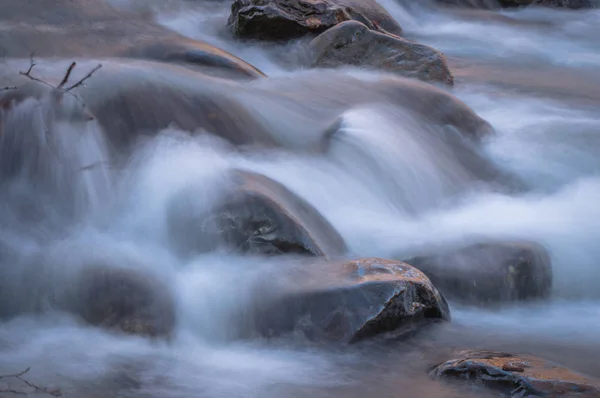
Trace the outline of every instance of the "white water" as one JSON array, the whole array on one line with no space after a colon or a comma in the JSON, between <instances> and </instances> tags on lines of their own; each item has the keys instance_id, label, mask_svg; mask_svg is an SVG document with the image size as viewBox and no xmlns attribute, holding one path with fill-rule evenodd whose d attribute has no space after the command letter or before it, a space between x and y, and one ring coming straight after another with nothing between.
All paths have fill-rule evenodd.
<instances>
[{"instance_id":1,"label":"white water","mask_svg":"<svg viewBox=\"0 0 600 398\"><path fill-rule=\"evenodd\" d=\"M428 157L427 141L416 137L426 127L408 123L398 126L396 118L377 108L356 109L345 114L346 141L336 144L330 159L282 152L259 158L231 153L220 143L170 130L138 151L128 170L115 176L120 182L110 200L94 205L83 221L52 239L52 225L37 227L38 236L2 231L2 241L20 254L35 254L38 249L68 264L86 258L100 258L117 263L139 264L158 274L176 290L181 320L173 344L154 343L134 337L114 336L100 330L75 325L71 319L52 315L44 319L18 318L0 327L0 368L9 372L32 365L31 378L40 383L59 385L68 396L85 397L211 397L390 396L453 396L450 387L427 383L424 370L430 358L421 352L432 344L441 347L485 347L537 353L600 377L600 291L596 288L600 282L600 208L600 101L568 84L548 88L547 81L522 88L469 75L469 65L484 61L490 76L501 74L504 63L531 73L550 65L565 73L583 71L600 79L600 41L600 12L521 11L504 13L519 20L550 21L553 28L504 24L500 21L460 20L454 15L416 9L409 11L388 0L383 3L401 23L408 35L440 49L457 64L457 83L452 92L493 125L498 134L484 145L487 156L523 179L532 188L524 194L502 194L477 187L448 196L465 178L463 171L442 158ZM409 253L428 243L469 241L480 236L495 238L523 238L544 244L552 257L555 285L553 301L533 306L515 306L493 311L453 306L453 323L424 334L410 347L400 345L396 351L378 347L322 348L291 341L242 343L233 341L232 318L253 293L252 286L280 263L221 254L206 255L183 263L169 251L164 210L174 191L201 180L208 187L223 177L221 173L234 165L259 171L282 182L314 205L342 234L354 254L385 257ZM235 43L221 33L228 6L216 4L211 12L162 12L158 18L166 26L224 48L259 67L270 76L291 75L296 54L274 55L282 49ZM198 201L211 202L210 193ZM101 186L96 179L88 187ZM41 248L40 241L52 243Z\"/></svg>"}]
</instances>

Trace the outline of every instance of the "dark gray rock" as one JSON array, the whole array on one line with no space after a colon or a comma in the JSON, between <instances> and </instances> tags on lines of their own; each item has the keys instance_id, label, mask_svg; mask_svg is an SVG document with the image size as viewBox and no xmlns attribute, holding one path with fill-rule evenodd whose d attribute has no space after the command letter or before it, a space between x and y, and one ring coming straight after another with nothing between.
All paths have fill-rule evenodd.
<instances>
[{"instance_id":1,"label":"dark gray rock","mask_svg":"<svg viewBox=\"0 0 600 398\"><path fill-rule=\"evenodd\" d=\"M233 33L238 37L268 40L287 40L297 38L311 34L318 34L342 22L352 20L360 21L371 29L382 30L399 36L402 32L400 27L384 8L374 0L234 0L228 23Z\"/></svg>"},{"instance_id":2,"label":"dark gray rock","mask_svg":"<svg viewBox=\"0 0 600 398\"><path fill-rule=\"evenodd\" d=\"M466 380L479 386L486 387L501 394L501 396L518 397L532 396L558 397L600 397L600 381L575 372L540 358L526 355L513 355L499 352L485 351L466 351L459 353L458 358L447 361L434 367L431 373L432 377L439 378L449 378Z\"/></svg>"},{"instance_id":3,"label":"dark gray rock","mask_svg":"<svg viewBox=\"0 0 600 398\"><path fill-rule=\"evenodd\" d=\"M474 303L487 303L545 298L550 294L552 283L552 271L550 259L545 249L538 244L526 242L488 242L455 249L445 249L433 254L418 256L405 260L409 263L425 273L446 297Z\"/></svg>"},{"instance_id":4,"label":"dark gray rock","mask_svg":"<svg viewBox=\"0 0 600 398\"><path fill-rule=\"evenodd\" d=\"M309 44L313 59L313 66L320 67L335 67L347 65L376 68L394 72L404 76L431 82L440 82L446 84L453 84L453 77L442 53L428 46L395 36L370 30L366 25L356 21L347 21L333 27L320 35Z\"/></svg>"},{"instance_id":5,"label":"dark gray rock","mask_svg":"<svg viewBox=\"0 0 600 398\"><path fill-rule=\"evenodd\" d=\"M600 4L599 2L592 0L533 0L531 4L551 7L568 8L572 9L593 8L597 8Z\"/></svg>"},{"instance_id":6,"label":"dark gray rock","mask_svg":"<svg viewBox=\"0 0 600 398\"><path fill-rule=\"evenodd\" d=\"M343 255L347 250L344 240L334 228L314 207L279 183L262 175L245 171L235 171L223 190L218 194L215 200L216 206L206 210L200 209L194 201L194 190L184 191L182 195L176 197L171 205L169 226L174 245L183 253L191 253L213 250L219 247L238 252L270 255L277 254L295 254L315 256L336 257Z\"/></svg>"},{"instance_id":7,"label":"dark gray rock","mask_svg":"<svg viewBox=\"0 0 600 398\"><path fill-rule=\"evenodd\" d=\"M71 288L64 297L65 301L64 307L91 325L136 335L152 337L169 337L174 330L176 319L176 314L175 302L169 289L159 280L155 277L137 270L93 266L84 268L80 271Z\"/></svg>"},{"instance_id":8,"label":"dark gray rock","mask_svg":"<svg viewBox=\"0 0 600 398\"><path fill-rule=\"evenodd\" d=\"M313 267L308 266L290 273L287 288L272 296L268 302L258 304L252 320L253 329L263 336L273 337L288 333L297 333L314 341L330 341L354 343L380 334L393 338L407 335L430 323L451 319L447 302L425 275L410 265L396 261L374 258L365 258L359 260L319 264Z\"/></svg>"}]
</instances>

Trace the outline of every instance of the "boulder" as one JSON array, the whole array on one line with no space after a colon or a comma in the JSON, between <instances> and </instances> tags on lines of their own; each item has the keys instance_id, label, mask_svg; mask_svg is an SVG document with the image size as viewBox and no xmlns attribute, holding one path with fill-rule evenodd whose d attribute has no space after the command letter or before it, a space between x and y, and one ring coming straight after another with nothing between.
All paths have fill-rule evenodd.
<instances>
[{"instance_id":1,"label":"boulder","mask_svg":"<svg viewBox=\"0 0 600 398\"><path fill-rule=\"evenodd\" d=\"M312 34L318 34L342 22L352 20L360 21L371 29L386 31L395 35L402 35L402 30L390 14L374 0L235 0L232 6L228 24L233 33L238 37L280 41L293 39Z\"/></svg>"},{"instance_id":2,"label":"boulder","mask_svg":"<svg viewBox=\"0 0 600 398\"><path fill-rule=\"evenodd\" d=\"M532 4L537 5L552 7L557 7L574 9L591 8L597 8L600 4L599 2L592 0L533 0Z\"/></svg>"},{"instance_id":3,"label":"boulder","mask_svg":"<svg viewBox=\"0 0 600 398\"><path fill-rule=\"evenodd\" d=\"M364 258L345 262L331 262L310 266L306 264L288 275L287 283L277 285L272 278L270 285L277 292L256 306L251 328L263 336L273 337L288 333L297 333L313 341L329 341L353 343L379 335L389 337L405 336L430 323L451 319L447 302L425 275L410 265L401 262L376 258Z\"/></svg>"},{"instance_id":4,"label":"boulder","mask_svg":"<svg viewBox=\"0 0 600 398\"><path fill-rule=\"evenodd\" d=\"M362 23L355 21L348 21L339 24L321 34L310 43L310 48L313 59L313 66L320 67L336 67L346 65L377 68L426 81L453 84L453 77L442 53L428 46L395 36L371 30Z\"/></svg>"},{"instance_id":5,"label":"boulder","mask_svg":"<svg viewBox=\"0 0 600 398\"><path fill-rule=\"evenodd\" d=\"M344 240L335 229L314 207L279 183L262 175L246 171L234 171L223 190L219 193L214 201L217 205L206 209L199 209L198 204L194 202L195 191L185 191L172 202L170 210L169 229L174 245L184 253L191 253L212 250L220 246L226 249L239 252L270 255L277 254L298 254L331 258L343 255L347 250Z\"/></svg>"},{"instance_id":6,"label":"boulder","mask_svg":"<svg viewBox=\"0 0 600 398\"><path fill-rule=\"evenodd\" d=\"M102 58L123 57L152 60L180 64L210 74L237 79L257 78L265 75L256 68L231 54L206 43L187 38L168 29L141 15L121 9L115 9L105 2L86 0L34 0L26 2L0 2L0 23L3 27L3 33L0 37L0 58L28 58L33 52L38 58L55 57L75 57Z\"/></svg>"},{"instance_id":7,"label":"boulder","mask_svg":"<svg viewBox=\"0 0 600 398\"><path fill-rule=\"evenodd\" d=\"M533 396L556 397L600 397L600 380L585 376L540 358L527 355L513 355L505 353L488 351L465 351L460 353L458 358L450 360L435 366L431 373L431 377L461 379L487 387L505 396L516 397Z\"/></svg>"},{"instance_id":8,"label":"boulder","mask_svg":"<svg viewBox=\"0 0 600 398\"><path fill-rule=\"evenodd\" d=\"M92 253L81 254L79 246L65 245L61 248L45 250L25 259L16 256L0 264L0 317L8 319L26 314L40 314L56 311L65 312L88 324L104 328L112 331L149 337L170 337L176 322L176 306L173 293L168 285L157 276L138 266L112 266L110 262L116 258L102 254L103 260ZM128 262L124 257L118 259Z\"/></svg>"},{"instance_id":9,"label":"boulder","mask_svg":"<svg viewBox=\"0 0 600 398\"><path fill-rule=\"evenodd\" d=\"M176 318L176 311L174 299L171 292L166 285L154 276L132 269L91 266L82 269L65 296L64 306L72 313L91 325L136 335L152 337L169 337L174 330Z\"/></svg>"},{"instance_id":10,"label":"boulder","mask_svg":"<svg viewBox=\"0 0 600 398\"><path fill-rule=\"evenodd\" d=\"M545 298L550 294L552 283L552 272L551 261L547 252L541 245L529 242L486 242L455 249L445 249L429 254L406 259L406 262L424 272L446 297L473 303L488 303Z\"/></svg>"}]
</instances>

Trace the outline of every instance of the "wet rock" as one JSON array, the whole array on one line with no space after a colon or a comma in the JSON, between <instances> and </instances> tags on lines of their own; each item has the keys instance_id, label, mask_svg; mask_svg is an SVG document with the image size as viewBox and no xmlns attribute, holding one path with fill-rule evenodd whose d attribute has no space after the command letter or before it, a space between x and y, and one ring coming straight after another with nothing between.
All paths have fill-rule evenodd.
<instances>
[{"instance_id":1,"label":"wet rock","mask_svg":"<svg viewBox=\"0 0 600 398\"><path fill-rule=\"evenodd\" d=\"M73 282L73 287L66 292L64 306L71 312L86 322L92 325L136 335L155 337L168 337L173 331L176 319L175 314L176 310L174 300L168 287L155 277L140 271L129 269L94 266L82 268Z\"/></svg>"},{"instance_id":2,"label":"wet rock","mask_svg":"<svg viewBox=\"0 0 600 398\"><path fill-rule=\"evenodd\" d=\"M484 386L498 392L503 396L518 397L533 396L556 397L600 397L600 380L590 378L540 358L526 355L513 355L499 352L485 351L463 351L457 359L453 359L436 366L430 374L435 378L455 378L467 380Z\"/></svg>"},{"instance_id":3,"label":"wet rock","mask_svg":"<svg viewBox=\"0 0 600 398\"><path fill-rule=\"evenodd\" d=\"M264 336L276 336L286 333L298 333L312 340L318 341L357 342L378 335L393 337L405 336L430 323L450 319L450 313L446 301L425 275L412 266L401 262L376 258L365 258L346 262L332 262L310 266L306 264L288 275L288 283L279 285L279 292L270 298L269 302L259 304L253 320L254 329Z\"/></svg>"},{"instance_id":4,"label":"wet rock","mask_svg":"<svg viewBox=\"0 0 600 398\"><path fill-rule=\"evenodd\" d=\"M568 8L572 9L591 8L596 8L600 6L599 2L592 0L533 0L532 4L536 5L552 7Z\"/></svg>"},{"instance_id":5,"label":"wet rock","mask_svg":"<svg viewBox=\"0 0 600 398\"><path fill-rule=\"evenodd\" d=\"M397 35L402 33L401 28L383 7L373 0L235 0L232 6L231 14L228 21L229 26L235 35L246 38L253 38L265 40L287 40L297 38L311 34L318 34L342 22L352 20L360 21L371 29L382 30Z\"/></svg>"},{"instance_id":6,"label":"wet rock","mask_svg":"<svg viewBox=\"0 0 600 398\"><path fill-rule=\"evenodd\" d=\"M323 33L311 42L310 47L313 57L313 66L322 67L337 67L343 65L351 65L377 68L426 81L433 81L448 84L453 84L453 78L445 59L442 53L428 46L398 37L370 30L366 25L356 21L347 21L339 24Z\"/></svg>"},{"instance_id":7,"label":"wet rock","mask_svg":"<svg viewBox=\"0 0 600 398\"><path fill-rule=\"evenodd\" d=\"M214 201L217 205L207 210L199 210L194 200L194 193L189 191L174 200L171 209L170 230L175 245L183 252L192 252L213 250L218 246L238 252L272 255L277 254L295 254L315 256L335 257L343 255L347 250L344 240L334 228L314 207L279 183L267 177L247 171L234 171L227 185Z\"/></svg>"},{"instance_id":8,"label":"wet rock","mask_svg":"<svg viewBox=\"0 0 600 398\"><path fill-rule=\"evenodd\" d=\"M414 257L405 261L424 272L446 297L473 303L487 303L545 298L550 294L552 283L551 261L546 251L541 245L528 242L486 242L456 249L444 249L438 252Z\"/></svg>"},{"instance_id":9,"label":"wet rock","mask_svg":"<svg viewBox=\"0 0 600 398\"><path fill-rule=\"evenodd\" d=\"M95 2L88 0L33 0L27 3L0 2L0 23L3 27L3 33L0 37L0 58L27 58L34 52L37 58L54 57L75 57L102 58L123 57L152 60L179 64L211 74L234 79L243 79L263 77L263 73L253 66L234 56L209 44L184 37L168 29L141 15L121 9L116 9L104 2Z\"/></svg>"}]
</instances>

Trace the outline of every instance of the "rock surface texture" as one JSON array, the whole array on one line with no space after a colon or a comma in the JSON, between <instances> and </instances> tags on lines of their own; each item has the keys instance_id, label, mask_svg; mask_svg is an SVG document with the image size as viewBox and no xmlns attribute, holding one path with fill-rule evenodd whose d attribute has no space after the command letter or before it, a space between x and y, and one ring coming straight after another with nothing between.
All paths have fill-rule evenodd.
<instances>
[{"instance_id":1,"label":"rock surface texture","mask_svg":"<svg viewBox=\"0 0 600 398\"><path fill-rule=\"evenodd\" d=\"M395 36L371 30L365 25L356 21L348 21L339 24L323 33L313 40L309 46L313 57L313 66L320 67L335 67L346 65L377 68L397 73L403 76L415 78L425 81L453 84L453 77L442 53L428 46Z\"/></svg>"},{"instance_id":2,"label":"rock surface texture","mask_svg":"<svg viewBox=\"0 0 600 398\"><path fill-rule=\"evenodd\" d=\"M234 171L231 176L231 184L226 187L216 200L217 205L211 209L197 211L193 195L186 193L174 202L172 209L171 231L176 243L185 251L203 251L215 249L218 245L237 252L259 254L298 254L315 256L336 257L343 255L347 250L344 240L335 229L314 207L279 183L262 175L245 171Z\"/></svg>"},{"instance_id":3,"label":"rock surface texture","mask_svg":"<svg viewBox=\"0 0 600 398\"><path fill-rule=\"evenodd\" d=\"M447 297L475 303L484 303L545 298L550 294L552 283L551 261L545 249L538 244L526 242L489 242L456 249L442 251L434 254L415 257L405 260L426 274L432 281Z\"/></svg>"},{"instance_id":4,"label":"rock surface texture","mask_svg":"<svg viewBox=\"0 0 600 398\"><path fill-rule=\"evenodd\" d=\"M397 35L402 34L402 29L382 6L373 0L234 0L228 23L233 33L238 37L277 41L297 38L311 34L318 34L342 22L352 20L360 21L372 29L385 31Z\"/></svg>"},{"instance_id":5,"label":"rock surface texture","mask_svg":"<svg viewBox=\"0 0 600 398\"><path fill-rule=\"evenodd\" d=\"M255 325L261 335L271 336L289 332L300 333L310 339L354 343L378 335L398 336L407 334L431 322L451 319L447 302L425 275L410 265L401 262L376 258L365 258L359 260L318 265L315 273L305 268L290 277L288 288L279 296L273 297L268 305L261 305L254 321Z\"/></svg>"},{"instance_id":6,"label":"rock surface texture","mask_svg":"<svg viewBox=\"0 0 600 398\"><path fill-rule=\"evenodd\" d=\"M513 355L499 352L483 351L467 351L460 353L459 358L448 361L436 366L430 374L434 377L457 378L480 384L496 391L500 392L501 396L520 397L532 396L555 397L577 397L584 398L600 397L600 380L590 378L539 358L525 355Z\"/></svg>"}]
</instances>

